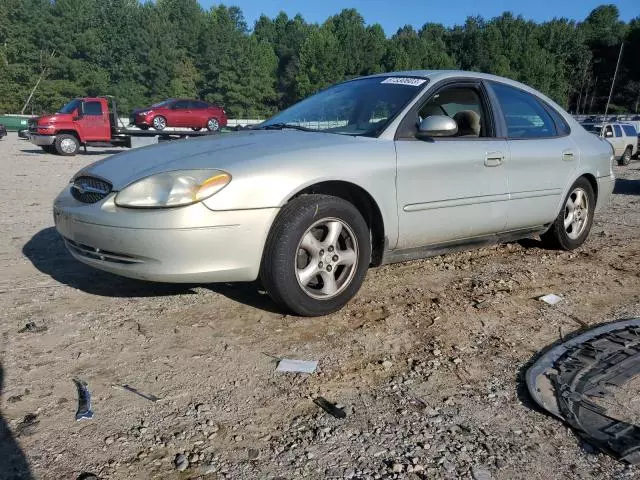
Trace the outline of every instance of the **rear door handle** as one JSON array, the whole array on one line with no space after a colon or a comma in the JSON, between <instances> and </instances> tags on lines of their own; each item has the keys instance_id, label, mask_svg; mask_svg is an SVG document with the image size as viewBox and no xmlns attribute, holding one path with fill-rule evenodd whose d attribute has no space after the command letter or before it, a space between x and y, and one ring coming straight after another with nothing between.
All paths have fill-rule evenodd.
<instances>
[{"instance_id":1,"label":"rear door handle","mask_svg":"<svg viewBox=\"0 0 640 480\"><path fill-rule=\"evenodd\" d=\"M564 150L562 154L562 159L565 161L572 161L574 158L574 152L571 150Z\"/></svg>"},{"instance_id":2,"label":"rear door handle","mask_svg":"<svg viewBox=\"0 0 640 480\"><path fill-rule=\"evenodd\" d=\"M490 152L488 153L487 153L484 161L484 165L488 167L494 167L499 166L503 163L504 159L504 154L501 152Z\"/></svg>"}]
</instances>

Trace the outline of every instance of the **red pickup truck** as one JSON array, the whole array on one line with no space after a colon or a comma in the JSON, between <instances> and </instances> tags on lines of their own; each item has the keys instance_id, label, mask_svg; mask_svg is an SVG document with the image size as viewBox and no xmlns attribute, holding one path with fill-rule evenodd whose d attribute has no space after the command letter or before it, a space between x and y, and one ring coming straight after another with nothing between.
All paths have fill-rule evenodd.
<instances>
[{"instance_id":1,"label":"red pickup truck","mask_svg":"<svg viewBox=\"0 0 640 480\"><path fill-rule=\"evenodd\" d=\"M187 131L157 132L132 130L120 125L115 101L112 97L75 98L65 105L56 114L40 116L30 127L30 141L34 144L40 146L48 153L55 153L67 156L74 156L79 150L80 146L110 147L115 146L131 148L156 143L160 140L167 140L212 134L208 131L202 132Z\"/></svg>"}]
</instances>

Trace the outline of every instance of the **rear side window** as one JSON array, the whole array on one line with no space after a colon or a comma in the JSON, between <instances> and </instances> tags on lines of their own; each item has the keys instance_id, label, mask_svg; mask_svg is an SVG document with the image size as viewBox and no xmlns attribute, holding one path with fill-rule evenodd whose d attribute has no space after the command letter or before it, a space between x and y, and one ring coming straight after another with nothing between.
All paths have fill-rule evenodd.
<instances>
[{"instance_id":1,"label":"rear side window","mask_svg":"<svg viewBox=\"0 0 640 480\"><path fill-rule=\"evenodd\" d=\"M560 113L555 110L551 107L547 105L546 111L551 115L556 127L557 134L561 136L564 135L568 135L570 132L570 128L569 126Z\"/></svg>"},{"instance_id":2,"label":"rear side window","mask_svg":"<svg viewBox=\"0 0 640 480\"><path fill-rule=\"evenodd\" d=\"M503 84L493 83L491 85L499 101L507 125L508 137L512 139L525 139L549 137L558 135L553 119L542 103L529 93L520 90Z\"/></svg>"},{"instance_id":3,"label":"rear side window","mask_svg":"<svg viewBox=\"0 0 640 480\"><path fill-rule=\"evenodd\" d=\"M102 111L102 104L99 102L86 102L84 105L84 114L87 115L94 115L101 116L103 112Z\"/></svg>"},{"instance_id":4,"label":"rear side window","mask_svg":"<svg viewBox=\"0 0 640 480\"><path fill-rule=\"evenodd\" d=\"M634 137L638 135L635 129L632 125L623 125L622 128L627 136L629 136Z\"/></svg>"},{"instance_id":5,"label":"rear side window","mask_svg":"<svg viewBox=\"0 0 640 480\"><path fill-rule=\"evenodd\" d=\"M613 125L614 130L615 132L615 136L618 137L622 137L622 130L620 126L616 124L617 125Z\"/></svg>"},{"instance_id":6,"label":"rear side window","mask_svg":"<svg viewBox=\"0 0 640 480\"><path fill-rule=\"evenodd\" d=\"M205 109L209 107L209 106L206 102L195 100L196 101L192 101L193 108L200 109Z\"/></svg>"}]
</instances>

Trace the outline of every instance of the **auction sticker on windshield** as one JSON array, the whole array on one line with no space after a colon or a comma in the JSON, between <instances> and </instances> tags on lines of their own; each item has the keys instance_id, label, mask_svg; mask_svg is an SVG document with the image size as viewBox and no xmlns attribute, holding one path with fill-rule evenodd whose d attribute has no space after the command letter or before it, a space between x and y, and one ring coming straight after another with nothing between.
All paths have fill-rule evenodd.
<instances>
[{"instance_id":1,"label":"auction sticker on windshield","mask_svg":"<svg viewBox=\"0 0 640 480\"><path fill-rule=\"evenodd\" d=\"M426 79L413 78L405 77L390 77L381 82L383 84L393 84L400 85L415 86L419 86L425 83Z\"/></svg>"}]
</instances>

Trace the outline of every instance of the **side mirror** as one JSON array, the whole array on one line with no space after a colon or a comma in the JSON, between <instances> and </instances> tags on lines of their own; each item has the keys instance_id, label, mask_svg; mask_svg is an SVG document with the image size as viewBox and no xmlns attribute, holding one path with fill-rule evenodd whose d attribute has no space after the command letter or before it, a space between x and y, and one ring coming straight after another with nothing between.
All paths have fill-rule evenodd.
<instances>
[{"instance_id":1,"label":"side mirror","mask_svg":"<svg viewBox=\"0 0 640 480\"><path fill-rule=\"evenodd\" d=\"M420 122L416 136L419 138L434 137L448 137L456 135L458 131L458 125L452 118L442 115L434 115L426 118Z\"/></svg>"},{"instance_id":2,"label":"side mirror","mask_svg":"<svg viewBox=\"0 0 640 480\"><path fill-rule=\"evenodd\" d=\"M613 132L609 130L605 131L605 137L608 138L614 137L613 136Z\"/></svg>"},{"instance_id":3,"label":"side mirror","mask_svg":"<svg viewBox=\"0 0 640 480\"><path fill-rule=\"evenodd\" d=\"M84 115L84 103L82 102L75 111L73 116L73 120L76 121L81 119Z\"/></svg>"}]
</instances>

